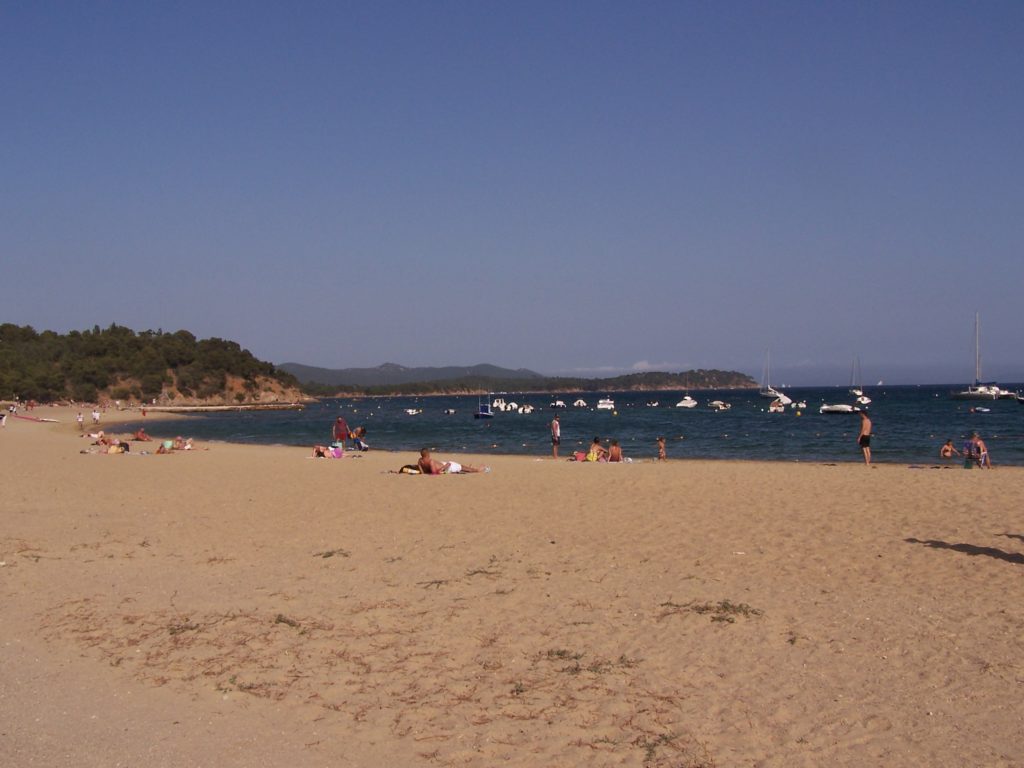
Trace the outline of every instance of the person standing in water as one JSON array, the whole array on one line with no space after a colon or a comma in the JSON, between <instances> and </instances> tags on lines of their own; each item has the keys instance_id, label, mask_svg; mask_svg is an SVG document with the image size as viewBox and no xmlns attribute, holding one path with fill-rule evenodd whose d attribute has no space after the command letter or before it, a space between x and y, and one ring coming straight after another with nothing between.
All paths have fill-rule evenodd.
<instances>
[{"instance_id":1,"label":"person standing in water","mask_svg":"<svg viewBox=\"0 0 1024 768\"><path fill-rule=\"evenodd\" d=\"M866 411L860 411L860 429L858 437L858 443L862 450L864 456L865 464L870 466L871 462L871 451L870 447L872 432L872 423Z\"/></svg>"}]
</instances>

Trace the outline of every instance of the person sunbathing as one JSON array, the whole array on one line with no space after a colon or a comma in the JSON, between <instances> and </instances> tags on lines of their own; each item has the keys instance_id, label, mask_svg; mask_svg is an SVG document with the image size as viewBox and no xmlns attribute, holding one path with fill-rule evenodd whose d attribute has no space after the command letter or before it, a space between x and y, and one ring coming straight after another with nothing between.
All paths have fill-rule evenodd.
<instances>
[{"instance_id":1,"label":"person sunbathing","mask_svg":"<svg viewBox=\"0 0 1024 768\"><path fill-rule=\"evenodd\" d=\"M134 434L132 439L136 441L150 441L153 439L145 432L144 428L139 428Z\"/></svg>"},{"instance_id":2,"label":"person sunbathing","mask_svg":"<svg viewBox=\"0 0 1024 768\"><path fill-rule=\"evenodd\" d=\"M341 445L330 446L316 445L313 449L312 458L344 458L344 449L339 446Z\"/></svg>"},{"instance_id":3,"label":"person sunbathing","mask_svg":"<svg viewBox=\"0 0 1024 768\"><path fill-rule=\"evenodd\" d=\"M441 462L432 459L429 449L423 448L420 453L420 457L417 466L423 474L430 474L434 475L447 474L471 473L490 472L489 467L477 467L462 464L453 461Z\"/></svg>"}]
</instances>

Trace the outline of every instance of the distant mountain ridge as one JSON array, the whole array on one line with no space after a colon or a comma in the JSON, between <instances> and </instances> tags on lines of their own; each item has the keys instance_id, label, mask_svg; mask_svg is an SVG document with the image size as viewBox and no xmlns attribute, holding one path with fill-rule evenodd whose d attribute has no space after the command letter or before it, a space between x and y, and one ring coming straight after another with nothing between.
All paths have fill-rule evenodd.
<instances>
[{"instance_id":1,"label":"distant mountain ridge","mask_svg":"<svg viewBox=\"0 0 1024 768\"><path fill-rule=\"evenodd\" d=\"M609 378L549 377L527 369L508 369L486 364L472 366L424 367L413 368L390 363L373 368L327 369L285 362L279 368L299 380L307 393L319 396L333 396L345 393L380 395L417 394L470 394L492 391L496 392L645 391L730 388L739 389L756 387L757 383L747 374L713 369L701 369L678 373L652 372L633 373Z\"/></svg>"},{"instance_id":2,"label":"distant mountain ridge","mask_svg":"<svg viewBox=\"0 0 1024 768\"><path fill-rule=\"evenodd\" d=\"M295 376L300 382L332 386L362 387L389 386L470 378L481 378L530 381L545 379L541 374L527 369L510 369L488 364L479 364L470 366L420 367L408 367L393 363L386 363L376 367L364 368L331 369L294 363L285 363L276 367Z\"/></svg>"}]
</instances>

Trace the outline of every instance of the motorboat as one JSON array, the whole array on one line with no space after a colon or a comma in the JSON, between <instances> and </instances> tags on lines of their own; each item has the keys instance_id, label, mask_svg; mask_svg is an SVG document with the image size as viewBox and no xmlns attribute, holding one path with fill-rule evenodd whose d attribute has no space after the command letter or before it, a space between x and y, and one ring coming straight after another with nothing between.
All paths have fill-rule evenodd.
<instances>
[{"instance_id":1,"label":"motorboat","mask_svg":"<svg viewBox=\"0 0 1024 768\"><path fill-rule=\"evenodd\" d=\"M476 413L474 413L474 419L488 419L493 418L494 414L489 398L485 397L478 397L478 408Z\"/></svg>"},{"instance_id":2,"label":"motorboat","mask_svg":"<svg viewBox=\"0 0 1024 768\"><path fill-rule=\"evenodd\" d=\"M417 415L422 413L422 409L410 408L408 408L404 411L409 415Z\"/></svg>"},{"instance_id":3,"label":"motorboat","mask_svg":"<svg viewBox=\"0 0 1024 768\"><path fill-rule=\"evenodd\" d=\"M528 404L524 404L518 408L517 412L520 414L531 414L535 410L534 406Z\"/></svg>"},{"instance_id":4,"label":"motorboat","mask_svg":"<svg viewBox=\"0 0 1024 768\"><path fill-rule=\"evenodd\" d=\"M696 400L689 395L685 395L680 401L676 403L675 407L680 408L686 408L688 409L695 408L698 404L697 400Z\"/></svg>"},{"instance_id":5,"label":"motorboat","mask_svg":"<svg viewBox=\"0 0 1024 768\"><path fill-rule=\"evenodd\" d=\"M780 400L776 399L771 402L768 407L768 413L785 413L785 406Z\"/></svg>"},{"instance_id":6,"label":"motorboat","mask_svg":"<svg viewBox=\"0 0 1024 768\"><path fill-rule=\"evenodd\" d=\"M659 405L659 401L648 401L646 404L647 407L658 407Z\"/></svg>"},{"instance_id":7,"label":"motorboat","mask_svg":"<svg viewBox=\"0 0 1024 768\"><path fill-rule=\"evenodd\" d=\"M598 402L596 408L599 410L615 410L615 403L613 399L609 398L601 398Z\"/></svg>"},{"instance_id":8,"label":"motorboat","mask_svg":"<svg viewBox=\"0 0 1024 768\"><path fill-rule=\"evenodd\" d=\"M446 415L453 415L456 413L456 409L452 408L447 408L442 412Z\"/></svg>"},{"instance_id":9,"label":"motorboat","mask_svg":"<svg viewBox=\"0 0 1024 768\"><path fill-rule=\"evenodd\" d=\"M823 404L819 409L819 413L824 414L846 414L859 413L862 409L857 406L849 404Z\"/></svg>"},{"instance_id":10,"label":"motorboat","mask_svg":"<svg viewBox=\"0 0 1024 768\"><path fill-rule=\"evenodd\" d=\"M586 401L580 398L575 400L572 405L579 408L583 408L587 407Z\"/></svg>"},{"instance_id":11,"label":"motorboat","mask_svg":"<svg viewBox=\"0 0 1024 768\"><path fill-rule=\"evenodd\" d=\"M566 404L563 400L557 399L550 404L550 408L566 408Z\"/></svg>"},{"instance_id":12,"label":"motorboat","mask_svg":"<svg viewBox=\"0 0 1024 768\"><path fill-rule=\"evenodd\" d=\"M731 404L725 402L720 400L713 400L708 403L709 407L713 410L718 411L726 411L731 409Z\"/></svg>"},{"instance_id":13,"label":"motorboat","mask_svg":"<svg viewBox=\"0 0 1024 768\"><path fill-rule=\"evenodd\" d=\"M491 405L492 409L496 411L504 412L510 409L504 398L500 397L494 399Z\"/></svg>"}]
</instances>

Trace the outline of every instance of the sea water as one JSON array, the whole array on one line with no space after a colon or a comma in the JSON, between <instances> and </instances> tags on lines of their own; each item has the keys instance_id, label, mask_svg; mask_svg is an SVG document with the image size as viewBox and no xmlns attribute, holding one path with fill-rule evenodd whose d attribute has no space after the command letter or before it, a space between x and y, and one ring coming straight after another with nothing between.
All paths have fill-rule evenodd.
<instances>
[{"instance_id":1,"label":"sea water","mask_svg":"<svg viewBox=\"0 0 1024 768\"><path fill-rule=\"evenodd\" d=\"M301 446L330 443L334 419L343 415L350 427L365 426L371 448L413 454L425 446L442 453L551 455L550 423L556 411L560 417L562 438L560 454L564 459L577 449L584 450L594 437L619 440L625 456L643 460L657 456L656 438L664 435L669 459L731 459L818 462L863 461L857 442L860 424L859 415L820 415L821 403L853 403L846 388L788 388L785 393L796 402L805 401L808 407L771 415L767 410L769 402L754 390L692 391L699 404L694 409L675 408L683 392L660 392L543 394L501 393L504 400L536 408L532 414L496 412L492 419L474 419L478 404L477 396L381 397L325 399L297 411L247 411L188 415L188 419L160 422L155 414L128 425L133 430L143 425L152 436L186 435L198 440ZM1024 465L1024 408L1014 400L956 401L949 396L954 387L914 386L886 387L865 390L872 402L868 408L873 423L872 454L874 462L937 464L940 445L951 438L958 450L974 430L987 442L994 465ZM594 408L601 396L615 399L614 411ZM732 405L728 411L713 411L707 403L719 399ZM565 409L552 409L549 404L557 397L570 405ZM588 407L574 407L570 404L581 397ZM406 409L422 411L411 416Z\"/></svg>"}]
</instances>

